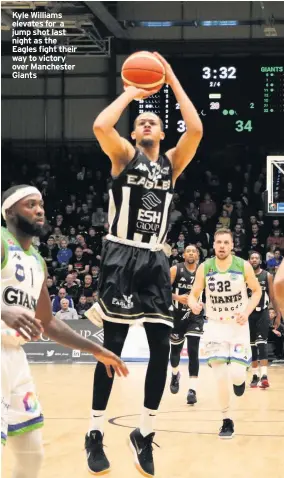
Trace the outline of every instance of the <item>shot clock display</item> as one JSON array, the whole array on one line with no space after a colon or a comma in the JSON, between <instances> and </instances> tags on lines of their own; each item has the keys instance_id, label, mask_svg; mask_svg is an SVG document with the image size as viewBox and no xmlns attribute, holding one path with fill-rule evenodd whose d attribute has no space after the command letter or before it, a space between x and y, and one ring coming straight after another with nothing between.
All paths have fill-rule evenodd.
<instances>
[{"instance_id":1,"label":"shot clock display","mask_svg":"<svg viewBox=\"0 0 284 478\"><path fill-rule=\"evenodd\" d=\"M264 144L284 149L284 59L279 57L237 58L226 58L206 59L176 58L169 61L183 87L193 102L202 120L204 128L204 138L209 144L250 143ZM136 115L145 111L152 111L159 115L164 122L166 135L166 146L172 146L186 129L180 110L180 106L177 102L170 87L166 84L159 93L147 99L132 103L130 109L131 128Z\"/></svg>"}]
</instances>

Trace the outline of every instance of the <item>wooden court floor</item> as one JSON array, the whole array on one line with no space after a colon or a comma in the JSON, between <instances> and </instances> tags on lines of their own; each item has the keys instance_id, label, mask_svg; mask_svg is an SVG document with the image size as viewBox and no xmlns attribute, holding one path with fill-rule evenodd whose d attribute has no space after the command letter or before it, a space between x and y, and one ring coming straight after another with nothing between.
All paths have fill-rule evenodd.
<instances>
[{"instance_id":1,"label":"wooden court floor","mask_svg":"<svg viewBox=\"0 0 284 478\"><path fill-rule=\"evenodd\" d=\"M173 396L169 390L170 369L166 389L156 424L157 433L155 439L161 448L154 447L156 478L266 478L270 475L276 478L284 478L284 368L269 367L271 388L265 391L258 389L248 389L243 397L239 398L234 397L232 404L236 435L232 440L225 441L218 438L218 432L221 422L216 399L215 386L211 370L205 365L201 365L198 398L198 403L193 407L186 405L186 395L188 387L187 368L184 363L181 368L182 375L180 393ZM84 447L84 436L88 427L94 367L90 365L48 365L31 365L33 374L44 410L46 420L44 428L45 459L40 478L86 478L91 476L86 469ZM133 464L132 456L127 444L128 435L139 422L139 415L142 404L143 386L146 363L129 364L130 376L126 379L116 379L108 410L108 419L113 421L106 424L105 438L106 452L113 466L109 478L139 478L140 474L136 470ZM12 456L7 445L4 453L3 464L3 478L10 478Z\"/></svg>"}]
</instances>

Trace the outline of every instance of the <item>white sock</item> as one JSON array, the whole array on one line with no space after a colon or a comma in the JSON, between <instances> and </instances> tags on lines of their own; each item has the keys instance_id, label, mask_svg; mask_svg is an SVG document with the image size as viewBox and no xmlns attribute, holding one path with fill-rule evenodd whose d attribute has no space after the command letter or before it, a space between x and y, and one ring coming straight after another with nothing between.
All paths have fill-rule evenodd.
<instances>
[{"instance_id":1,"label":"white sock","mask_svg":"<svg viewBox=\"0 0 284 478\"><path fill-rule=\"evenodd\" d=\"M257 376L258 378L259 376L259 371L258 367L256 368L252 368L252 374Z\"/></svg>"},{"instance_id":2,"label":"white sock","mask_svg":"<svg viewBox=\"0 0 284 478\"><path fill-rule=\"evenodd\" d=\"M260 366L260 373L261 377L264 375L268 376L267 375L267 366Z\"/></svg>"},{"instance_id":3,"label":"white sock","mask_svg":"<svg viewBox=\"0 0 284 478\"><path fill-rule=\"evenodd\" d=\"M212 363L212 368L215 375L218 390L219 402L223 419L230 418L231 413L230 412L230 396L231 384L229 379L228 368L227 364Z\"/></svg>"},{"instance_id":4,"label":"white sock","mask_svg":"<svg viewBox=\"0 0 284 478\"><path fill-rule=\"evenodd\" d=\"M177 375L179 371L179 366L175 367L172 367L172 371L173 375Z\"/></svg>"},{"instance_id":5,"label":"white sock","mask_svg":"<svg viewBox=\"0 0 284 478\"><path fill-rule=\"evenodd\" d=\"M145 407L144 407L141 415L140 428L140 433L145 437L154 431L154 427L157 411L158 410L152 410Z\"/></svg>"},{"instance_id":6,"label":"white sock","mask_svg":"<svg viewBox=\"0 0 284 478\"><path fill-rule=\"evenodd\" d=\"M104 427L104 421L105 411L97 410L92 410L91 413L90 427L89 428L88 435L90 435L90 432L93 430L97 430L101 432L103 435Z\"/></svg>"},{"instance_id":7,"label":"white sock","mask_svg":"<svg viewBox=\"0 0 284 478\"><path fill-rule=\"evenodd\" d=\"M190 377L189 380L189 388L195 391L196 393L197 389L198 377Z\"/></svg>"}]
</instances>

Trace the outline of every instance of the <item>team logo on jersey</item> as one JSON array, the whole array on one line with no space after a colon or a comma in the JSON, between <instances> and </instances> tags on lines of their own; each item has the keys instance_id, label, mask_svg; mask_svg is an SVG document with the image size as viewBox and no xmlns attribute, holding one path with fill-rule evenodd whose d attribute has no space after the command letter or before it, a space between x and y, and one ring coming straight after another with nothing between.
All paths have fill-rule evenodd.
<instances>
[{"instance_id":1,"label":"team logo on jersey","mask_svg":"<svg viewBox=\"0 0 284 478\"><path fill-rule=\"evenodd\" d=\"M142 196L142 202L144 207L149 210L154 208L160 204L161 204L161 200L152 192L147 192L146 194Z\"/></svg>"},{"instance_id":2,"label":"team logo on jersey","mask_svg":"<svg viewBox=\"0 0 284 478\"><path fill-rule=\"evenodd\" d=\"M233 280L233 281L238 279L238 275L234 273L231 273L230 275L230 279Z\"/></svg>"},{"instance_id":3,"label":"team logo on jersey","mask_svg":"<svg viewBox=\"0 0 284 478\"><path fill-rule=\"evenodd\" d=\"M14 255L12 258L14 259L15 258L20 261L21 259L20 253L19 255L16 251Z\"/></svg>"},{"instance_id":4,"label":"team logo on jersey","mask_svg":"<svg viewBox=\"0 0 284 478\"><path fill-rule=\"evenodd\" d=\"M134 307L134 304L132 300L133 294L127 296L123 294L123 299L119 299L115 298L112 299L112 304L117 306L123 309L130 309Z\"/></svg>"},{"instance_id":5,"label":"team logo on jersey","mask_svg":"<svg viewBox=\"0 0 284 478\"><path fill-rule=\"evenodd\" d=\"M244 346L241 344L236 344L234 348L234 352L240 354L244 352Z\"/></svg>"},{"instance_id":6,"label":"team logo on jersey","mask_svg":"<svg viewBox=\"0 0 284 478\"><path fill-rule=\"evenodd\" d=\"M39 407L39 403L37 398L34 392L27 392L23 400L24 406L26 411L34 413Z\"/></svg>"},{"instance_id":7,"label":"team logo on jersey","mask_svg":"<svg viewBox=\"0 0 284 478\"><path fill-rule=\"evenodd\" d=\"M20 282L23 282L25 279L25 272L23 266L20 264L16 264L16 268L15 275L16 279Z\"/></svg>"},{"instance_id":8,"label":"team logo on jersey","mask_svg":"<svg viewBox=\"0 0 284 478\"><path fill-rule=\"evenodd\" d=\"M208 286L209 289L212 293L215 289L215 284L211 283L209 283Z\"/></svg>"}]
</instances>

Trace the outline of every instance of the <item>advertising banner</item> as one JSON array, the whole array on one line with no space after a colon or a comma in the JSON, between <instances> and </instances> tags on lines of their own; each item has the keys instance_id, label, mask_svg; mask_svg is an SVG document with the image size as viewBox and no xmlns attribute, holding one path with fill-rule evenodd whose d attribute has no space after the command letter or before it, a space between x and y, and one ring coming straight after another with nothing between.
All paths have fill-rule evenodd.
<instances>
[{"instance_id":1,"label":"advertising banner","mask_svg":"<svg viewBox=\"0 0 284 478\"><path fill-rule=\"evenodd\" d=\"M27 355L29 363L96 363L95 359L91 354L74 349L70 349L56 343L45 336L41 336L40 340L36 342L30 342L24 345L24 349ZM149 359L149 350L144 327L138 326L131 326L122 353L122 358L126 361L144 361ZM88 320L79 320L77 321L68 321L67 323L71 328L82 336L91 340L101 345L103 344L103 329L98 327ZM200 360L204 361L204 349L201 338L200 347ZM187 348L186 342L181 354L181 359L187 359Z\"/></svg>"}]
</instances>

